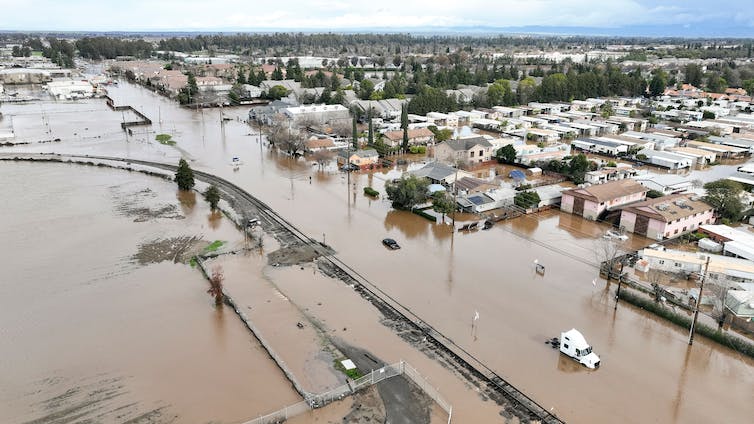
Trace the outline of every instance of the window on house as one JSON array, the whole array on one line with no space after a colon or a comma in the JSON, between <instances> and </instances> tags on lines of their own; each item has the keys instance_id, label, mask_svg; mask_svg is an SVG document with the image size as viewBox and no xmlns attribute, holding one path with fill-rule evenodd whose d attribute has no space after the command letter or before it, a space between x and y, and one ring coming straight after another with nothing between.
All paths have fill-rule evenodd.
<instances>
[{"instance_id":1,"label":"window on house","mask_svg":"<svg viewBox=\"0 0 754 424\"><path fill-rule=\"evenodd\" d=\"M470 151L470 157L474 157L474 151Z\"/></svg>"},{"instance_id":2,"label":"window on house","mask_svg":"<svg viewBox=\"0 0 754 424\"><path fill-rule=\"evenodd\" d=\"M678 234L679 230L677 229L675 229L674 234Z\"/></svg>"},{"instance_id":3,"label":"window on house","mask_svg":"<svg viewBox=\"0 0 754 424\"><path fill-rule=\"evenodd\" d=\"M659 260L659 264L662 265L664 264L664 260Z\"/></svg>"},{"instance_id":4,"label":"window on house","mask_svg":"<svg viewBox=\"0 0 754 424\"><path fill-rule=\"evenodd\" d=\"M675 262L674 265L676 267L681 267L681 264L679 262Z\"/></svg>"},{"instance_id":5,"label":"window on house","mask_svg":"<svg viewBox=\"0 0 754 424\"><path fill-rule=\"evenodd\" d=\"M684 233L686 231L687 229L687 228L685 225L683 228Z\"/></svg>"},{"instance_id":6,"label":"window on house","mask_svg":"<svg viewBox=\"0 0 754 424\"><path fill-rule=\"evenodd\" d=\"M478 154L480 157L484 156L483 151L484 150L480 150L478 153Z\"/></svg>"}]
</instances>

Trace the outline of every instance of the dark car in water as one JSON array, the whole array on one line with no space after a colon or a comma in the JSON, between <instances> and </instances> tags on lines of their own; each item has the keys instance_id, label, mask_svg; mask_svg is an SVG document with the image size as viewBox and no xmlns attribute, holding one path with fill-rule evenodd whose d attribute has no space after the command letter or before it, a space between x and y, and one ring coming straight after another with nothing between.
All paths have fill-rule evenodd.
<instances>
[{"instance_id":1,"label":"dark car in water","mask_svg":"<svg viewBox=\"0 0 754 424\"><path fill-rule=\"evenodd\" d=\"M382 243L387 247L392 250L395 250L400 249L400 245L394 240L390 238L386 238L382 240Z\"/></svg>"}]
</instances>

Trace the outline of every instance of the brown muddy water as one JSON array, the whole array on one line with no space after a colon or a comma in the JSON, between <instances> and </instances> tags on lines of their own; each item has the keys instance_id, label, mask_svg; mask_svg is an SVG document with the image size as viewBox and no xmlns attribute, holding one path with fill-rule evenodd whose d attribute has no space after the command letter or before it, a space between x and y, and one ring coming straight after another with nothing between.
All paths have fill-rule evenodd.
<instances>
[{"instance_id":1,"label":"brown muddy water","mask_svg":"<svg viewBox=\"0 0 754 424\"><path fill-rule=\"evenodd\" d=\"M207 284L198 271L185 264L173 262L184 249L201 248L209 241L224 240L231 245L239 243L237 232L227 221L209 226L209 210L203 200L181 202L172 183L139 174L75 165L2 162L0 166L1 191L7 201L0 209L0 257L4 258L0 288L0 423L136 422L193 423L239 422L299 400L289 383L229 308L216 309L206 292ZM188 238L201 240L186 248Z\"/></svg>"},{"instance_id":2,"label":"brown muddy water","mask_svg":"<svg viewBox=\"0 0 754 424\"><path fill-rule=\"evenodd\" d=\"M754 390L754 362L698 337L689 350L686 332L622 303L614 313L612 293L608 293L593 264L598 260L598 238L608 228L554 211L501 223L490 230L462 234L409 213L392 210L384 195L384 182L401 175L399 169L352 174L350 181L331 164L322 171L313 162L304 158L293 159L270 151L254 129L237 119L245 120L248 108L196 111L184 110L156 94L125 84L110 91L119 104L131 104L156 122L151 134L137 134L125 141L123 133L81 143L72 139L53 144L4 148L0 152L29 151L112 155L175 163L182 154L192 161L192 166L227 178L260 198L309 235L334 247L339 257L387 293L459 344L544 406L570 422L751 422L751 394ZM285 295L316 315L339 322L332 328L352 327L347 321L378 320L376 312L356 303L349 315L320 308L313 299L327 305L328 298L340 292L331 286L308 285L303 277L281 277ZM573 327L580 329L602 359L602 367L596 371L584 370L544 344L545 340ZM384 349L383 361L394 362L405 352L383 342L391 338L365 325L365 334L347 332L357 345L371 349ZM693 178L721 177L736 170L733 165L720 165L705 171L694 171ZM153 143L154 132L170 132L178 142L174 148ZM396 239L404 248L388 252L379 242L387 236ZM371 186L383 194L378 200L362 195L364 186ZM471 335L471 321L476 311L480 313L476 335ZM534 260L547 267L544 277L534 273ZM465 422L474 422L475 404L464 405L469 419ZM237 172L229 164L234 155L245 163ZM634 248L650 243L647 239L635 238L630 242ZM105 123L95 130L105 135L115 131ZM443 374L430 366L430 377ZM221 125L221 116L232 118Z\"/></svg>"}]
</instances>

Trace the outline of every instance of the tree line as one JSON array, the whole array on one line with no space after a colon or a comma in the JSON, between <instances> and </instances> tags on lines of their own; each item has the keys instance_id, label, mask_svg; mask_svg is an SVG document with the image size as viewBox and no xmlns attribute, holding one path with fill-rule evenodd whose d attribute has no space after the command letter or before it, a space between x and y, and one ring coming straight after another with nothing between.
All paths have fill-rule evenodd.
<instances>
[{"instance_id":1,"label":"tree line","mask_svg":"<svg viewBox=\"0 0 754 424\"><path fill-rule=\"evenodd\" d=\"M107 37L85 37L76 41L75 45L78 50L81 57L95 60L104 59L113 59L119 56L131 56L139 58L148 58L152 55L153 47L151 43L143 40L128 40L119 38Z\"/></svg>"}]
</instances>

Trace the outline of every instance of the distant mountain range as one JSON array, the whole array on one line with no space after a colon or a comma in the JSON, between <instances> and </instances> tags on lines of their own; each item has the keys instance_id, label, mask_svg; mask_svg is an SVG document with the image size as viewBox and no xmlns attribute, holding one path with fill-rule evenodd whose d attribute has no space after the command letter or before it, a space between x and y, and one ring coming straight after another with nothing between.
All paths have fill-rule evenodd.
<instances>
[{"instance_id":1,"label":"distant mountain range","mask_svg":"<svg viewBox=\"0 0 754 424\"><path fill-rule=\"evenodd\" d=\"M454 27L417 27L407 28L381 27L334 29L308 28L220 28L212 30L184 28L180 29L116 31L62 31L58 30L0 31L0 32L19 32L85 34L131 35L139 34L155 36L186 36L202 34L235 33L256 33L289 32L318 33L328 32L339 33L408 33L418 35L460 35L483 36L507 35L558 36L623 37L662 38L689 38L693 39L708 38L731 38L754 39L754 28L740 25L648 25L644 26L629 26L610 28L547 26L496 27L484 26Z\"/></svg>"}]
</instances>

